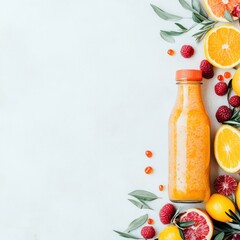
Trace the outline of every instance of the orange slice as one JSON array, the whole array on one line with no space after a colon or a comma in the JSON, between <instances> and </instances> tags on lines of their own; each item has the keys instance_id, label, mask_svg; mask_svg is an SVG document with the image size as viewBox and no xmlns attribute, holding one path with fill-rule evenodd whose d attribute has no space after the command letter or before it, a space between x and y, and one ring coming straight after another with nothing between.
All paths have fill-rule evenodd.
<instances>
[{"instance_id":1,"label":"orange slice","mask_svg":"<svg viewBox=\"0 0 240 240\"><path fill-rule=\"evenodd\" d=\"M235 5L236 5L240 4L240 0L204 0L204 4L208 13L216 20L222 22L229 22L225 19L224 14L225 10L227 10L231 13ZM238 18L233 18L236 19Z\"/></svg>"},{"instance_id":2,"label":"orange slice","mask_svg":"<svg viewBox=\"0 0 240 240\"><path fill-rule=\"evenodd\" d=\"M240 150L239 152L240 146L240 131L237 129L228 125L222 125L218 130L215 137L214 145L214 149L215 157L220 167L227 172L231 173L235 173L239 171L240 169Z\"/></svg>"},{"instance_id":3,"label":"orange slice","mask_svg":"<svg viewBox=\"0 0 240 240\"><path fill-rule=\"evenodd\" d=\"M240 29L235 27L235 26L228 24L224 24L219 26L215 27L209 31L206 35L204 43L204 50L205 56L210 63L216 67L224 69L229 69L234 67L240 63Z\"/></svg>"}]
</instances>

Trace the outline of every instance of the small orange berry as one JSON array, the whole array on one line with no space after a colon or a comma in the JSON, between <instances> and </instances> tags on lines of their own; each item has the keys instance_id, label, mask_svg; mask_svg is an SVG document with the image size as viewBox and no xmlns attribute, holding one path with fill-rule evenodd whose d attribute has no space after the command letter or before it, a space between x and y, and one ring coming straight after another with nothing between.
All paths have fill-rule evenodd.
<instances>
[{"instance_id":1,"label":"small orange berry","mask_svg":"<svg viewBox=\"0 0 240 240\"><path fill-rule=\"evenodd\" d=\"M231 78L231 73L229 72L225 72L224 75L225 78Z\"/></svg>"},{"instance_id":2,"label":"small orange berry","mask_svg":"<svg viewBox=\"0 0 240 240\"><path fill-rule=\"evenodd\" d=\"M154 225L154 220L151 218L148 219L148 224L152 225L153 223Z\"/></svg>"},{"instance_id":3,"label":"small orange berry","mask_svg":"<svg viewBox=\"0 0 240 240\"><path fill-rule=\"evenodd\" d=\"M171 49L170 49L167 51L168 55L173 56L175 53L175 51Z\"/></svg>"},{"instance_id":4,"label":"small orange berry","mask_svg":"<svg viewBox=\"0 0 240 240\"><path fill-rule=\"evenodd\" d=\"M149 166L145 168L145 173L147 174L151 174L153 172L153 168L150 166Z\"/></svg>"},{"instance_id":5,"label":"small orange berry","mask_svg":"<svg viewBox=\"0 0 240 240\"><path fill-rule=\"evenodd\" d=\"M159 185L159 191L163 191L164 189L164 185L160 184L162 185Z\"/></svg>"},{"instance_id":6,"label":"small orange berry","mask_svg":"<svg viewBox=\"0 0 240 240\"><path fill-rule=\"evenodd\" d=\"M146 150L148 151L145 151L145 155L149 158L151 158L153 154L152 153L150 150Z\"/></svg>"},{"instance_id":7,"label":"small orange berry","mask_svg":"<svg viewBox=\"0 0 240 240\"><path fill-rule=\"evenodd\" d=\"M217 78L219 81L223 81L224 79L223 75L218 75Z\"/></svg>"}]
</instances>

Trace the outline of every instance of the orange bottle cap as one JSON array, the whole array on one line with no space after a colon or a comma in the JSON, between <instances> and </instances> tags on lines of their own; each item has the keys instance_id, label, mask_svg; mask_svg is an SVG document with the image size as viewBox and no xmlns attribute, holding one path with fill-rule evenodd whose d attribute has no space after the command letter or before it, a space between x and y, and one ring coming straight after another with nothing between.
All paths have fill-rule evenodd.
<instances>
[{"instance_id":1,"label":"orange bottle cap","mask_svg":"<svg viewBox=\"0 0 240 240\"><path fill-rule=\"evenodd\" d=\"M189 69L183 69L181 70L177 70L176 73L176 80L179 81L184 81L182 80L189 81L201 81L202 79L202 72L201 70Z\"/></svg>"}]
</instances>

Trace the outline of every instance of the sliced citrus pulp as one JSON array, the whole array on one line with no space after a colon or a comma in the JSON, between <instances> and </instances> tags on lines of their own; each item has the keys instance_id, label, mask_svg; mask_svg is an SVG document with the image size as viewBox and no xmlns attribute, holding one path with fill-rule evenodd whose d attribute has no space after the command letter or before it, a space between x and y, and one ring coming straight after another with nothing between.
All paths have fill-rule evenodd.
<instances>
[{"instance_id":1,"label":"sliced citrus pulp","mask_svg":"<svg viewBox=\"0 0 240 240\"><path fill-rule=\"evenodd\" d=\"M213 234L213 224L210 218L206 212L198 209L192 208L193 209L189 209L181 216L180 221L183 222L195 222L195 224L183 230L184 234L185 240L190 240L194 239L203 240L210 240Z\"/></svg>"},{"instance_id":2,"label":"sliced citrus pulp","mask_svg":"<svg viewBox=\"0 0 240 240\"><path fill-rule=\"evenodd\" d=\"M228 24L225 24L215 27L209 31L206 35L204 43L204 50L205 56L210 63L216 67L224 69L229 69L234 67L240 63L240 29L232 25Z\"/></svg>"},{"instance_id":3,"label":"sliced citrus pulp","mask_svg":"<svg viewBox=\"0 0 240 240\"><path fill-rule=\"evenodd\" d=\"M220 167L227 172L232 173L238 172L240 169L240 150L239 152L240 146L240 131L237 129L228 125L222 125L218 130L215 137L214 145L214 149L215 157Z\"/></svg>"},{"instance_id":4,"label":"sliced citrus pulp","mask_svg":"<svg viewBox=\"0 0 240 240\"><path fill-rule=\"evenodd\" d=\"M225 9L226 10L227 10L231 13L235 5L236 5L240 4L240 0L204 0L204 4L208 13L216 20L222 22L228 22L224 16Z\"/></svg>"}]
</instances>

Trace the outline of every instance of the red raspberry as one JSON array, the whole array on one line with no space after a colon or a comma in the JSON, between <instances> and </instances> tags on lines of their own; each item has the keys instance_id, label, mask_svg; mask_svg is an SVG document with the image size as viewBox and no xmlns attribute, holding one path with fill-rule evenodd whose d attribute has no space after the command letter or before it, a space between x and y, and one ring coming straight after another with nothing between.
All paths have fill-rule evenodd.
<instances>
[{"instance_id":1,"label":"red raspberry","mask_svg":"<svg viewBox=\"0 0 240 240\"><path fill-rule=\"evenodd\" d=\"M151 226L144 226L141 230L141 235L142 235L144 239L150 239L154 237L156 233L154 228Z\"/></svg>"},{"instance_id":2,"label":"red raspberry","mask_svg":"<svg viewBox=\"0 0 240 240\"><path fill-rule=\"evenodd\" d=\"M217 192L223 195L228 196L235 192L237 188L237 182L232 176L226 175L222 175L217 177L214 183L214 187Z\"/></svg>"},{"instance_id":3,"label":"red raspberry","mask_svg":"<svg viewBox=\"0 0 240 240\"><path fill-rule=\"evenodd\" d=\"M194 53L194 48L192 46L188 45L183 45L181 49L181 54L184 58L188 58L192 57L192 56Z\"/></svg>"},{"instance_id":4,"label":"red raspberry","mask_svg":"<svg viewBox=\"0 0 240 240\"><path fill-rule=\"evenodd\" d=\"M161 209L159 214L160 220L163 224L169 224L176 211L176 210L173 204L169 203L167 204L165 204Z\"/></svg>"},{"instance_id":5,"label":"red raspberry","mask_svg":"<svg viewBox=\"0 0 240 240\"><path fill-rule=\"evenodd\" d=\"M231 238L229 239L232 240L240 240L240 234L233 234Z\"/></svg>"},{"instance_id":6,"label":"red raspberry","mask_svg":"<svg viewBox=\"0 0 240 240\"><path fill-rule=\"evenodd\" d=\"M218 82L215 86L215 92L218 96L222 96L226 94L228 90L228 85L224 82Z\"/></svg>"},{"instance_id":7,"label":"red raspberry","mask_svg":"<svg viewBox=\"0 0 240 240\"><path fill-rule=\"evenodd\" d=\"M232 12L232 16L240 18L240 4L238 5L236 5L233 10Z\"/></svg>"},{"instance_id":8,"label":"red raspberry","mask_svg":"<svg viewBox=\"0 0 240 240\"><path fill-rule=\"evenodd\" d=\"M202 75L205 79L209 79L213 77L214 75L214 70L213 65L206 60L202 60L200 64L200 70L202 71Z\"/></svg>"},{"instance_id":9,"label":"red raspberry","mask_svg":"<svg viewBox=\"0 0 240 240\"><path fill-rule=\"evenodd\" d=\"M220 106L217 111L216 113L216 117L218 121L218 122L222 123L228 120L232 117L232 110L226 106L224 105L222 106Z\"/></svg>"},{"instance_id":10,"label":"red raspberry","mask_svg":"<svg viewBox=\"0 0 240 240\"><path fill-rule=\"evenodd\" d=\"M229 100L229 104L233 107L239 107L240 105L240 97L236 95L234 96L232 96Z\"/></svg>"}]
</instances>

